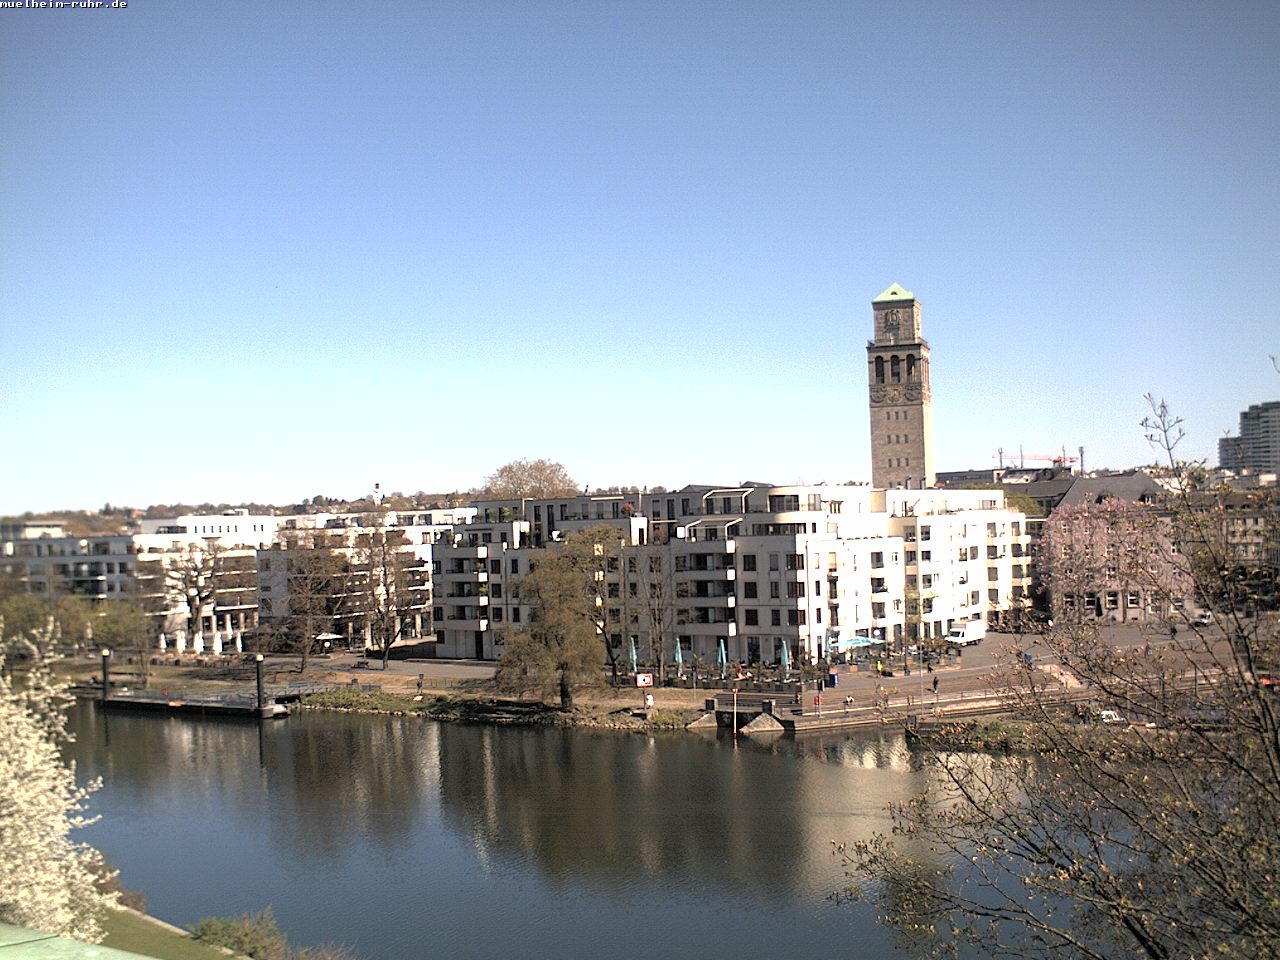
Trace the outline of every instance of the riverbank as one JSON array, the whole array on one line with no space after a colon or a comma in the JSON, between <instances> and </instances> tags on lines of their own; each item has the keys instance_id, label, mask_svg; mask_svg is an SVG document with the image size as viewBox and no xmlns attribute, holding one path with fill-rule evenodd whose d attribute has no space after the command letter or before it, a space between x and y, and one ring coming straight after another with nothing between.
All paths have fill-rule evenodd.
<instances>
[{"instance_id":1,"label":"riverbank","mask_svg":"<svg viewBox=\"0 0 1280 960\"><path fill-rule=\"evenodd\" d=\"M433 720L498 725L568 727L625 730L682 729L703 714L704 691L697 691L663 691L662 705L644 710L633 693L590 691L579 696L570 710L539 700L505 698L483 695L395 693L384 690L372 691L349 685L332 691L310 695L301 701L301 709L369 714L414 715Z\"/></svg>"},{"instance_id":2,"label":"riverbank","mask_svg":"<svg viewBox=\"0 0 1280 960\"><path fill-rule=\"evenodd\" d=\"M500 694L489 677L444 677L425 672L421 682L415 674L369 668L354 671L347 667L337 669L323 658L313 658L305 672L299 672L295 662L272 658L264 671L268 684L302 680L331 684L333 690L305 697L299 705L302 709L371 714L416 715L440 721L500 725L574 727L625 730L680 729L703 715L707 691L699 689L663 688L655 690L655 707L645 710L642 692L632 687L614 688L606 684L577 691L574 708L566 711L551 701ZM148 668L148 689L176 697L235 691L253 691L255 667L237 658L167 660ZM101 666L97 660L59 660L59 673L75 683L99 682ZM110 676L113 689L139 686L141 678L130 657L112 664Z\"/></svg>"},{"instance_id":3,"label":"riverbank","mask_svg":"<svg viewBox=\"0 0 1280 960\"><path fill-rule=\"evenodd\" d=\"M102 946L162 960L228 960L227 952L192 938L188 932L149 915L125 908L108 912L103 923L105 934Z\"/></svg>"}]
</instances>

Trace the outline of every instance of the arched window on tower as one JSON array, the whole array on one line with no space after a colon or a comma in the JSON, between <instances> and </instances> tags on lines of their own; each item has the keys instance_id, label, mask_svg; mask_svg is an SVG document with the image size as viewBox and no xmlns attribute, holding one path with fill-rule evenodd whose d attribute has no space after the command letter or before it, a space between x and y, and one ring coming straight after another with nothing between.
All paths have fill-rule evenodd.
<instances>
[{"instance_id":1,"label":"arched window on tower","mask_svg":"<svg viewBox=\"0 0 1280 960\"><path fill-rule=\"evenodd\" d=\"M916 359L914 355L908 354L906 360L906 376L908 381L914 380L916 376Z\"/></svg>"},{"instance_id":2,"label":"arched window on tower","mask_svg":"<svg viewBox=\"0 0 1280 960\"><path fill-rule=\"evenodd\" d=\"M877 356L874 361L874 370L875 382L882 385L885 381L884 358Z\"/></svg>"},{"instance_id":3,"label":"arched window on tower","mask_svg":"<svg viewBox=\"0 0 1280 960\"><path fill-rule=\"evenodd\" d=\"M901 381L901 360L897 355L893 355L890 360L891 374L891 381L897 383Z\"/></svg>"}]
</instances>

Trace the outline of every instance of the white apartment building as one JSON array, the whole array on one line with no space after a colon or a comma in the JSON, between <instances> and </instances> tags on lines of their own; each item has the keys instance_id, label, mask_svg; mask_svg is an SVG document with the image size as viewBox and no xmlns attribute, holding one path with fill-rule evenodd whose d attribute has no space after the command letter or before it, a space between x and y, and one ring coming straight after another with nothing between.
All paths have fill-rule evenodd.
<instances>
[{"instance_id":1,"label":"white apartment building","mask_svg":"<svg viewBox=\"0 0 1280 960\"><path fill-rule=\"evenodd\" d=\"M993 622L1025 599L1027 582L1025 517L1005 509L1001 491L878 490L862 485L773 486L750 484L733 487L692 486L670 493L645 495L640 505L625 497L594 497L478 504L476 518L437 538L433 552L434 622L438 657L500 657L504 632L527 625L531 612L512 590L543 549L569 532L602 525L613 529L601 565L601 626L618 656L634 643L641 658L673 657L676 642L686 663L716 663L722 645L730 661L778 663L784 643L793 663L839 656L861 646L943 636L955 622L984 617Z\"/></svg>"},{"instance_id":2,"label":"white apartment building","mask_svg":"<svg viewBox=\"0 0 1280 960\"><path fill-rule=\"evenodd\" d=\"M1030 606L1030 539L1024 514L1006 509L1002 490L891 490L883 492L891 529L904 541L907 585L918 591L919 612L909 634L927 639L943 637L954 623L983 618L995 626L1006 613Z\"/></svg>"},{"instance_id":3,"label":"white apartment building","mask_svg":"<svg viewBox=\"0 0 1280 960\"><path fill-rule=\"evenodd\" d=\"M349 649L363 649L375 643L370 606L377 604L378 559L368 545L370 536L379 531L394 539L398 556L396 577L402 577L405 596L396 606L396 641L411 641L431 636L432 577L431 572L432 546L440 535L448 533L455 522L464 522L475 515L473 507L435 511L391 512L377 517L367 514L314 514L282 518L273 543L256 551L256 586L259 617L265 623L280 624L293 616L297 576L303 555L320 546L331 550L341 559L340 575L333 579L331 596L311 609L318 623L312 625L322 633L335 633Z\"/></svg>"}]
</instances>

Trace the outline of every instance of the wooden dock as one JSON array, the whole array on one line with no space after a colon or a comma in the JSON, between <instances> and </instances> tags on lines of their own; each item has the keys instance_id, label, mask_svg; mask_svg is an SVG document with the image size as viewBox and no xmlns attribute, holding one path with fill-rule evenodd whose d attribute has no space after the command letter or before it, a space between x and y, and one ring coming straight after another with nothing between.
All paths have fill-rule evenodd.
<instances>
[{"instance_id":1,"label":"wooden dock","mask_svg":"<svg viewBox=\"0 0 1280 960\"><path fill-rule=\"evenodd\" d=\"M290 710L286 705L267 698L260 706L253 694L216 694L185 697L171 697L161 693L141 692L113 693L104 699L99 696L96 701L103 710L125 712L153 712L207 716L241 717L257 719L269 719L287 716Z\"/></svg>"},{"instance_id":2,"label":"wooden dock","mask_svg":"<svg viewBox=\"0 0 1280 960\"><path fill-rule=\"evenodd\" d=\"M271 719L287 716L289 712L288 703L297 701L306 695L338 688L342 685L312 681L291 681L264 685L262 703L258 702L256 691L202 692L134 690L112 684L104 699L100 683L77 686L71 689L78 698L94 700L103 709L111 711L136 712Z\"/></svg>"},{"instance_id":3,"label":"wooden dock","mask_svg":"<svg viewBox=\"0 0 1280 960\"><path fill-rule=\"evenodd\" d=\"M730 693L719 692L705 703L708 714L714 714L718 727L735 727L740 731L752 732L756 729L776 729L795 734L831 730L876 727L910 718L920 720L942 718L949 720L999 714L1008 709L1005 701L994 695L973 694L943 698L904 696L882 697L879 702L867 699L851 704L834 689L823 690L805 689L784 692L740 693L735 697ZM774 722L756 722L763 715Z\"/></svg>"}]
</instances>

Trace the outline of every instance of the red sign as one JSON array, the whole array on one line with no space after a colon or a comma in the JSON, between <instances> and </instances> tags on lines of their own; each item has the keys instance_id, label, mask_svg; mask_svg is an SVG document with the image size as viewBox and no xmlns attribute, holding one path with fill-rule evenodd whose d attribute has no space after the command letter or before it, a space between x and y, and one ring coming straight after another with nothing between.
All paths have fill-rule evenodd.
<instances>
[{"instance_id":1,"label":"red sign","mask_svg":"<svg viewBox=\"0 0 1280 960\"><path fill-rule=\"evenodd\" d=\"M654 683L653 676L651 673L638 673L636 676L636 687L652 687Z\"/></svg>"}]
</instances>

